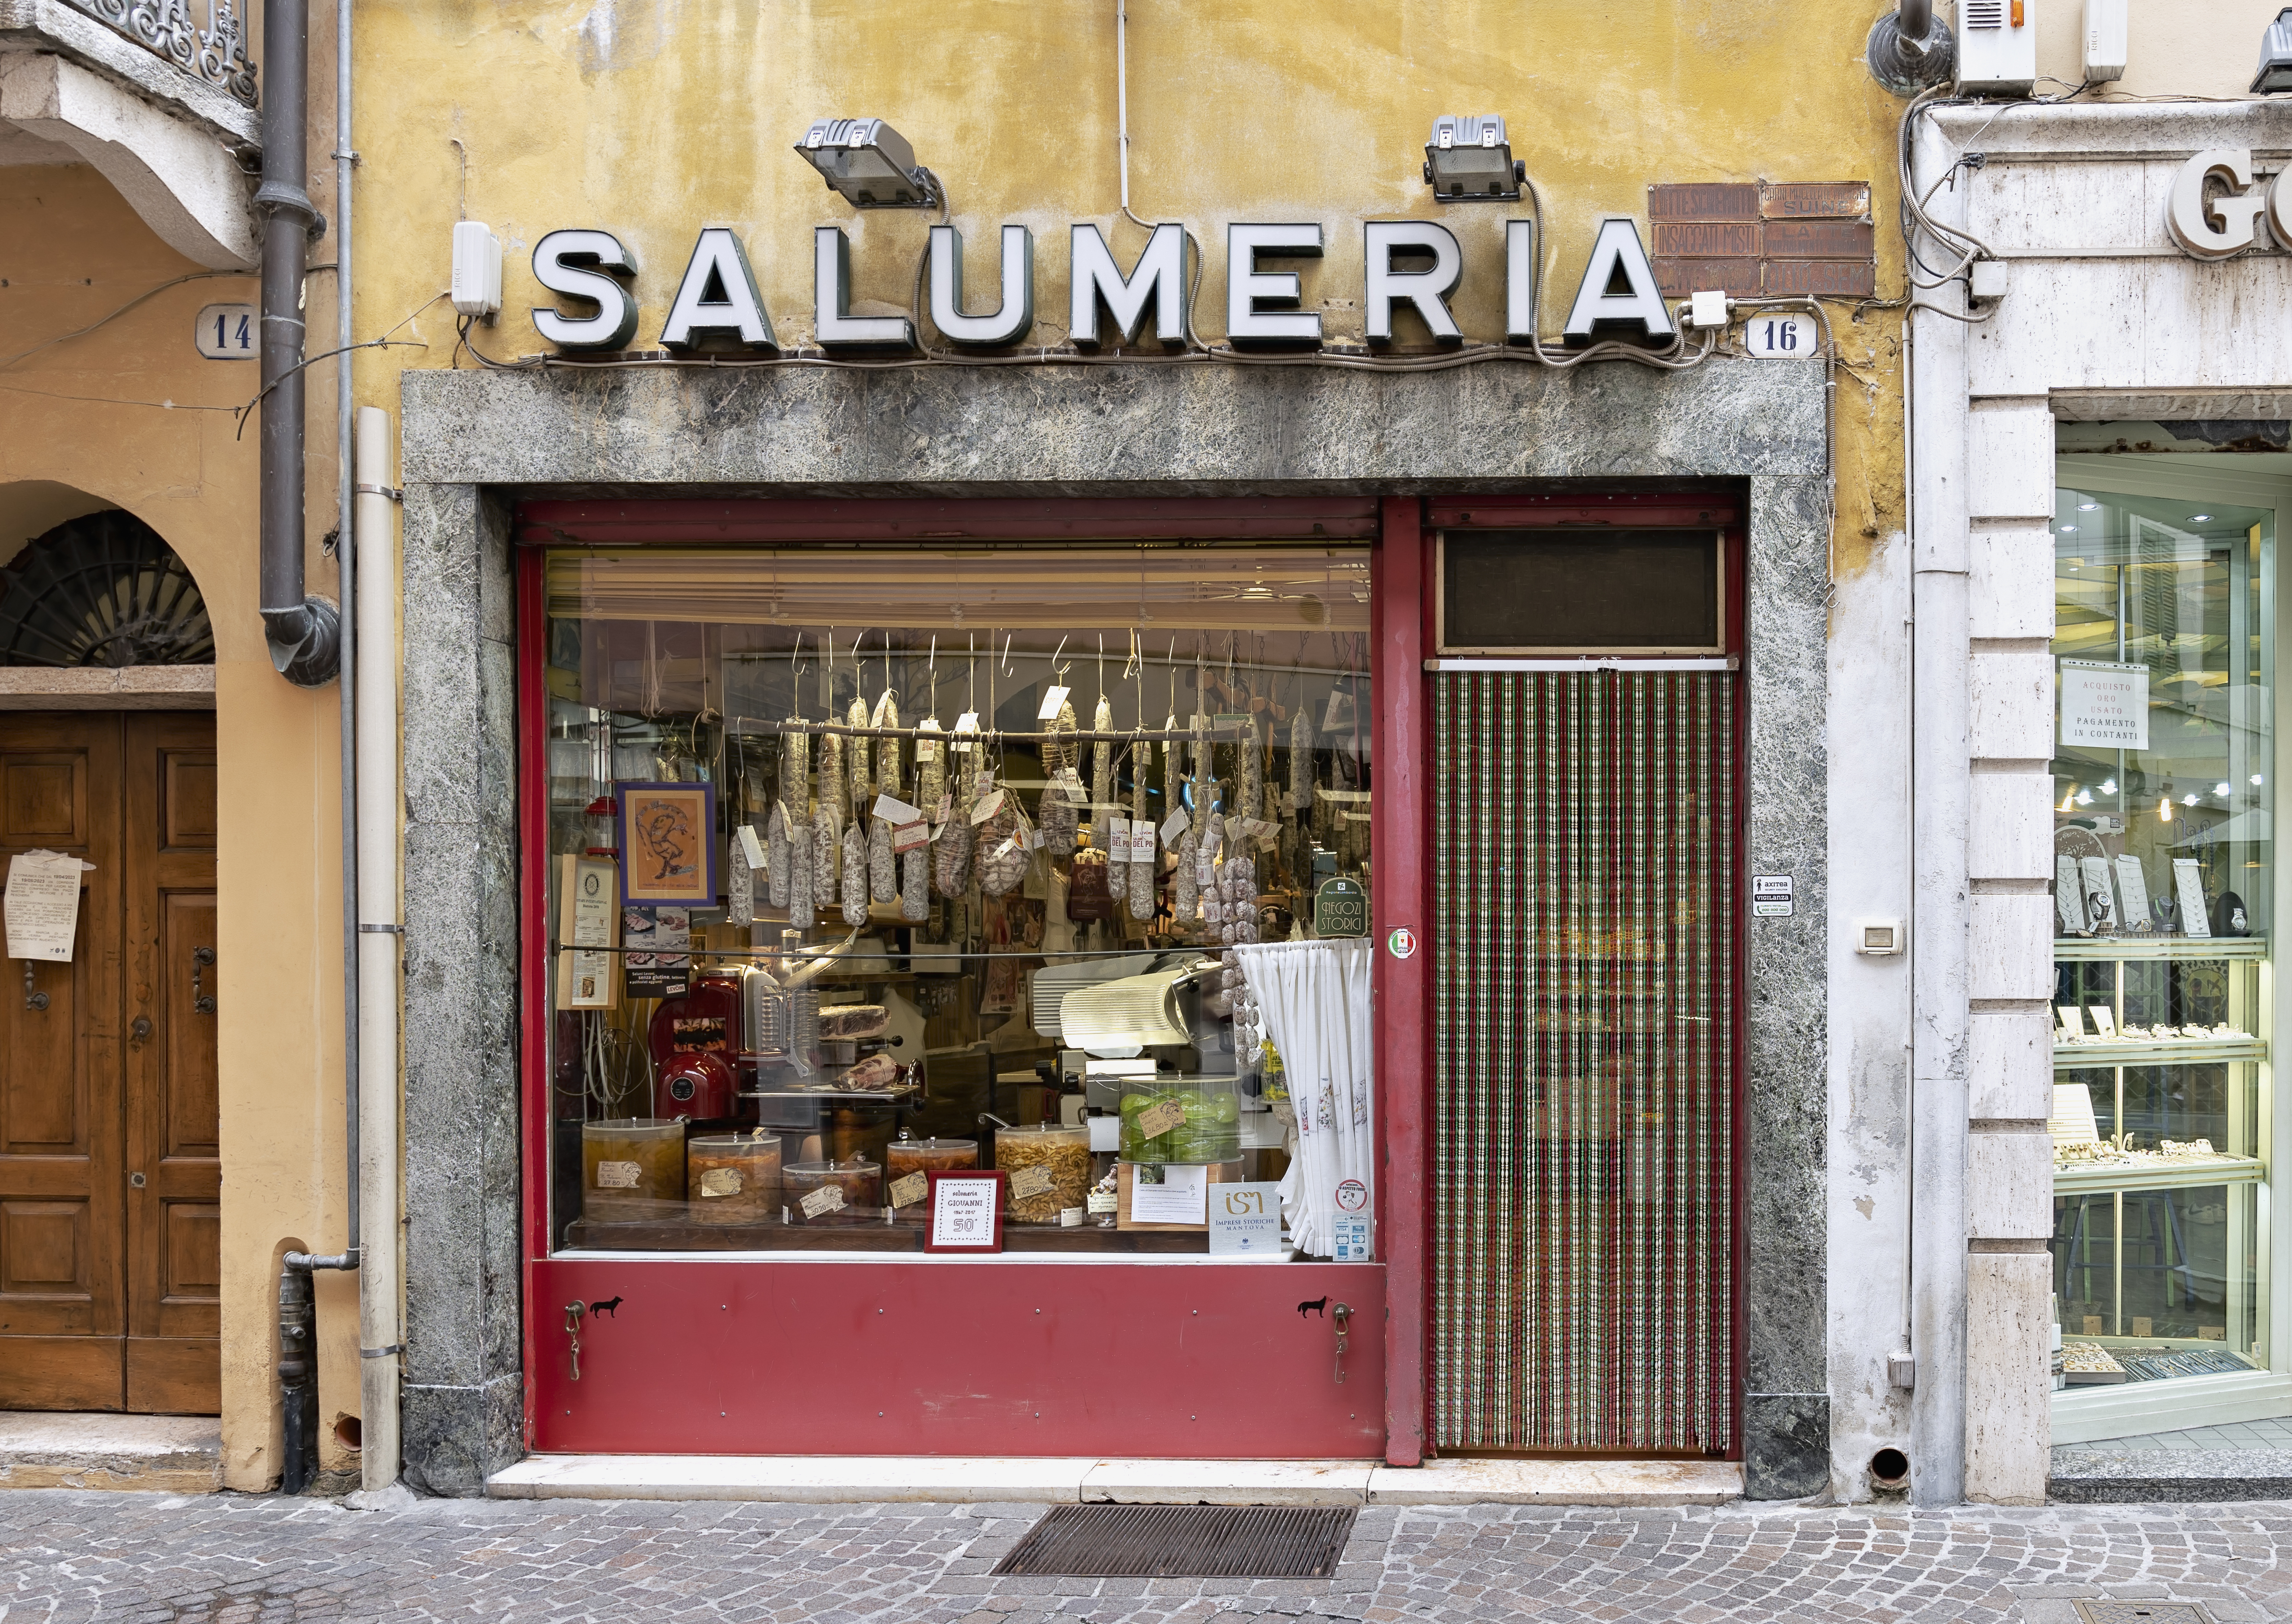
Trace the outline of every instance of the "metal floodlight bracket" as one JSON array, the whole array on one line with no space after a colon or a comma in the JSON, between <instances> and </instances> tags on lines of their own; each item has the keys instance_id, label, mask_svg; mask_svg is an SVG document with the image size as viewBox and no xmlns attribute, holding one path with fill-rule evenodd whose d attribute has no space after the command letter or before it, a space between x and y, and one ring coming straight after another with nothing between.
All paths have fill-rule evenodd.
<instances>
[{"instance_id":1,"label":"metal floodlight bracket","mask_svg":"<svg viewBox=\"0 0 2292 1624\"><path fill-rule=\"evenodd\" d=\"M937 207L943 195L935 176L916 162L910 143L881 118L814 120L795 149L817 169L828 187L858 208Z\"/></svg>"},{"instance_id":2,"label":"metal floodlight bracket","mask_svg":"<svg viewBox=\"0 0 2292 1624\"><path fill-rule=\"evenodd\" d=\"M1521 197L1526 165L1512 157L1504 117L1498 114L1471 116L1443 115L1435 119L1426 144L1423 174L1439 201L1516 200Z\"/></svg>"},{"instance_id":3,"label":"metal floodlight bracket","mask_svg":"<svg viewBox=\"0 0 2292 1624\"><path fill-rule=\"evenodd\" d=\"M2264 33L2257 72L2250 88L2250 94L2272 94L2292 90L2292 5L2283 8Z\"/></svg>"}]
</instances>

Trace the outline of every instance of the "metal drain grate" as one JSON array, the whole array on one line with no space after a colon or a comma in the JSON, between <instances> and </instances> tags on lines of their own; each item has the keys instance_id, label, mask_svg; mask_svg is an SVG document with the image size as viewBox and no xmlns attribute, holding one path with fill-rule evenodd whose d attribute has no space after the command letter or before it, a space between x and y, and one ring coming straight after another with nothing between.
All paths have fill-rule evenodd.
<instances>
[{"instance_id":1,"label":"metal drain grate","mask_svg":"<svg viewBox=\"0 0 2292 1624\"><path fill-rule=\"evenodd\" d=\"M1354 1507L1218 1507L1091 1504L1054 1507L992 1571L995 1574L1056 1577L1325 1578L1334 1572L1355 1518Z\"/></svg>"},{"instance_id":2,"label":"metal drain grate","mask_svg":"<svg viewBox=\"0 0 2292 1624\"><path fill-rule=\"evenodd\" d=\"M2073 1603L2085 1624L2213 1624L2212 1615L2199 1604L2171 1602L2096 1600Z\"/></svg>"}]
</instances>

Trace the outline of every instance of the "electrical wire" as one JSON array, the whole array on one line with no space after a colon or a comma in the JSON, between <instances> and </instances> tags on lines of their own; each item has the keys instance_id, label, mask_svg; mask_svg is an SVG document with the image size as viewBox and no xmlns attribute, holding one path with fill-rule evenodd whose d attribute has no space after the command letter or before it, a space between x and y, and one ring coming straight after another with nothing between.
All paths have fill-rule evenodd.
<instances>
[{"instance_id":1,"label":"electrical wire","mask_svg":"<svg viewBox=\"0 0 2292 1624\"><path fill-rule=\"evenodd\" d=\"M2 370L53 346L90 334L163 292L193 281L221 278L253 279L259 274L252 271L207 270L178 276L148 289L88 326L43 341L0 360ZM330 266L314 269L334 269Z\"/></svg>"}]
</instances>

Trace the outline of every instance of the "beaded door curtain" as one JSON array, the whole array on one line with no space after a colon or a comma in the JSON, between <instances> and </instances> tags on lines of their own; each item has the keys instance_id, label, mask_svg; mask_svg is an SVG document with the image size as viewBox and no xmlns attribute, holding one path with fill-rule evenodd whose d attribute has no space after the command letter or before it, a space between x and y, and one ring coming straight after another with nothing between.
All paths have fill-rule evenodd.
<instances>
[{"instance_id":1,"label":"beaded door curtain","mask_svg":"<svg viewBox=\"0 0 2292 1624\"><path fill-rule=\"evenodd\" d=\"M1433 678L1437 717L1432 1421L1437 1447L1451 1450L1721 1453L1731 1443L1736 883L1733 672L1627 670L1617 671L1442 673Z\"/></svg>"}]
</instances>

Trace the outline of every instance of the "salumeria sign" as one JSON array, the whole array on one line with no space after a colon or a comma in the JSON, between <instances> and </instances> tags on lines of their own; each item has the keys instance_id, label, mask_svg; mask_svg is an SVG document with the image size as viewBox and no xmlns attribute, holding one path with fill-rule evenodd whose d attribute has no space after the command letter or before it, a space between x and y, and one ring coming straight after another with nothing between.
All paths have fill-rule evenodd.
<instances>
[{"instance_id":1,"label":"salumeria sign","mask_svg":"<svg viewBox=\"0 0 2292 1624\"><path fill-rule=\"evenodd\" d=\"M1150 322L1153 341L1174 350L1188 344L1189 237L1180 224L1159 224L1126 273L1095 223L1072 225L1069 334L1077 349L1136 342ZM534 310L532 318L542 338L567 352L625 350L641 326L637 258L615 235L599 229L552 230L535 245L532 269L541 286L594 310ZM1303 309L1299 274L1266 263L1321 257L1325 235L1319 222L1233 223L1226 227L1228 342L1240 349L1312 350L1323 342L1320 314ZM1464 342L1447 301L1463 277L1465 254L1454 234L1435 221L1365 221L1365 335L1373 347L1392 344L1395 308L1410 306L1440 344ZM774 355L781 350L740 237L729 228L703 229L671 302L658 342L675 352L716 344ZM1005 349L1025 343L1036 320L1034 239L1028 227L1000 228L999 305L981 314L964 308L962 236L952 225L930 228L929 318L950 343L973 350ZM1632 219L1615 215L1603 219L1562 332L1573 342L1617 326L1652 341L1674 338L1675 326ZM920 350L915 322L906 316L852 316L849 241L841 227L815 228L813 323L817 342L826 350L891 354ZM1534 221L1505 222L1505 340L1535 343L1537 236Z\"/></svg>"}]
</instances>

